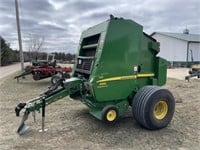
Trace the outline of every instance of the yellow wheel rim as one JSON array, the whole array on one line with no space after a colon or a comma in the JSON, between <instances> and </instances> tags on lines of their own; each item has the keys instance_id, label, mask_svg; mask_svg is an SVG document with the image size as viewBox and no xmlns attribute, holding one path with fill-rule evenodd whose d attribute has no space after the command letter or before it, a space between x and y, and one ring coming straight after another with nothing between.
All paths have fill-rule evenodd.
<instances>
[{"instance_id":1,"label":"yellow wheel rim","mask_svg":"<svg viewBox=\"0 0 200 150\"><path fill-rule=\"evenodd\" d=\"M109 121L114 121L115 120L117 116L117 112L114 110L110 110L107 112L106 119Z\"/></svg>"},{"instance_id":2,"label":"yellow wheel rim","mask_svg":"<svg viewBox=\"0 0 200 150\"><path fill-rule=\"evenodd\" d=\"M167 115L168 111L168 103L167 105L166 101L160 100L162 101L157 102L154 107L154 112L153 112L156 119L161 120L162 119Z\"/></svg>"}]
</instances>

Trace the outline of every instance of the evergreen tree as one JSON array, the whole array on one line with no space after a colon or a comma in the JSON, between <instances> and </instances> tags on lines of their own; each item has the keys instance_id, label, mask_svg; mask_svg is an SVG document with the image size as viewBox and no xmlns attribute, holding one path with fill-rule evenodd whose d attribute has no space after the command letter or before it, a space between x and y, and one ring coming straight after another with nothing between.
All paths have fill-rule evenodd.
<instances>
[{"instance_id":1,"label":"evergreen tree","mask_svg":"<svg viewBox=\"0 0 200 150\"><path fill-rule=\"evenodd\" d=\"M11 50L10 45L5 42L4 38L0 37L1 41L0 40L1 44L1 62L2 66L7 65L13 62L14 58L14 53L12 49Z\"/></svg>"}]
</instances>

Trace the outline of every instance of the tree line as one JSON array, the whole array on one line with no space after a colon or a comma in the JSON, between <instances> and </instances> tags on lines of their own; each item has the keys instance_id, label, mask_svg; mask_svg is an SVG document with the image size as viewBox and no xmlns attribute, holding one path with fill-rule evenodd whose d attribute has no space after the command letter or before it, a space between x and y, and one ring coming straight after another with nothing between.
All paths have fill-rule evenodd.
<instances>
[{"instance_id":1,"label":"tree line","mask_svg":"<svg viewBox=\"0 0 200 150\"><path fill-rule=\"evenodd\" d=\"M19 50L14 50L11 48L9 43L5 43L7 42L0 36L0 53L1 53L0 57L1 65L3 66L11 64L15 62L20 62L20 54ZM34 60L46 60L47 58L47 54L46 52L36 51L33 50L28 52L26 51L23 52L24 57L24 61L26 62ZM54 52L55 55L55 59L59 61L60 62L73 62L75 58L75 54L67 53L67 54L63 52Z\"/></svg>"}]
</instances>

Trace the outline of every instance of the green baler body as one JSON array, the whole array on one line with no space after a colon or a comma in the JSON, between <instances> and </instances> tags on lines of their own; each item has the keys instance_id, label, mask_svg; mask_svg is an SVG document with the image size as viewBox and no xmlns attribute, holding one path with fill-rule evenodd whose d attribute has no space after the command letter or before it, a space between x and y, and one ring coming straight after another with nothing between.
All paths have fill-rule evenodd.
<instances>
[{"instance_id":1,"label":"green baler body","mask_svg":"<svg viewBox=\"0 0 200 150\"><path fill-rule=\"evenodd\" d=\"M100 113L103 107L109 104L113 104L118 106L122 114L124 113L135 94L140 88L146 85L163 85L166 81L166 72L167 64L165 60L156 56L159 51L159 43L154 39L143 32L143 27L132 20L119 19L111 19L88 29L82 33L79 45L76 64L75 64L73 76L83 79L84 83L82 85L81 90L84 90L80 99L91 108L91 113L101 120ZM70 96L74 99L74 94Z\"/></svg>"}]
</instances>

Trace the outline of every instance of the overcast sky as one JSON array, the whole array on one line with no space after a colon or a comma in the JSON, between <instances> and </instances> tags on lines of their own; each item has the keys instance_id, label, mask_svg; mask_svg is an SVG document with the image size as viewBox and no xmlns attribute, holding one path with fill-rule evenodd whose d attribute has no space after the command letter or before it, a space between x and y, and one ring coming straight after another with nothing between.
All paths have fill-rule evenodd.
<instances>
[{"instance_id":1,"label":"overcast sky","mask_svg":"<svg viewBox=\"0 0 200 150\"><path fill-rule=\"evenodd\" d=\"M23 50L28 50L28 43L31 35L45 36L45 42L43 47L43 51L59 51L67 53L69 52L74 53L76 52L80 36L82 31L90 27L106 20L109 18L109 14L113 14L115 16L134 20L140 24L142 24L146 33L150 34L155 31L180 33L187 27L192 34L200 34L200 0L98 0L26 0L19 0L19 6L23 44ZM18 49L15 10L14 0L0 0L0 34L9 44L10 42L12 48Z\"/></svg>"}]
</instances>

